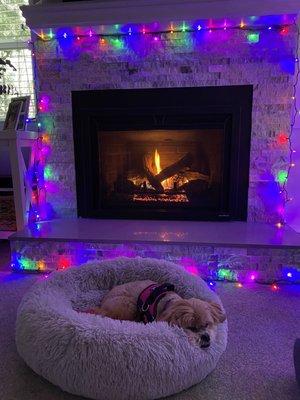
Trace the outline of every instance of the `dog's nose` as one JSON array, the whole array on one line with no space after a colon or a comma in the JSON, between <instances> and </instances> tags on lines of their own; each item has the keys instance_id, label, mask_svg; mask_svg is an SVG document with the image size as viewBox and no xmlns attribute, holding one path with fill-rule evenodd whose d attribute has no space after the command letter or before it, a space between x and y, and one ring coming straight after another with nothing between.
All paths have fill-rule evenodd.
<instances>
[{"instance_id":1,"label":"dog's nose","mask_svg":"<svg viewBox=\"0 0 300 400\"><path fill-rule=\"evenodd\" d=\"M201 335L201 339L203 343L208 344L210 342L210 338L209 334L205 333Z\"/></svg>"}]
</instances>

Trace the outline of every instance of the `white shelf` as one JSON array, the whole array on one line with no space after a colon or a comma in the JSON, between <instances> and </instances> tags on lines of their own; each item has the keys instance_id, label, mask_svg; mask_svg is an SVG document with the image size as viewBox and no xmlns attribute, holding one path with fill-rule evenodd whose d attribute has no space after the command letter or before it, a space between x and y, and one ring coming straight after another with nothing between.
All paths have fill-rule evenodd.
<instances>
[{"instance_id":1,"label":"white shelf","mask_svg":"<svg viewBox=\"0 0 300 400\"><path fill-rule=\"evenodd\" d=\"M21 230L25 227L27 219L27 212L29 207L31 196L31 190L26 179L27 168L23 157L22 148L30 148L30 155L29 168L33 162L33 147L35 142L38 137L38 133L31 131L0 131L0 147L8 148L12 175L14 200L16 216L17 229ZM11 191L9 188L1 188L0 192Z\"/></svg>"}]
</instances>

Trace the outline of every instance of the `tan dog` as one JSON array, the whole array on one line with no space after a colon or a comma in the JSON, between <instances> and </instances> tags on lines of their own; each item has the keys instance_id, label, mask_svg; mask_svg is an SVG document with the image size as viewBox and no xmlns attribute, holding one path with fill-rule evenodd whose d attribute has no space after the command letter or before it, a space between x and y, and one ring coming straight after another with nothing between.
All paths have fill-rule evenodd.
<instances>
[{"instance_id":1,"label":"tan dog","mask_svg":"<svg viewBox=\"0 0 300 400\"><path fill-rule=\"evenodd\" d=\"M174 292L170 291L158 302L156 321L166 321L171 325L175 325L184 329L190 340L190 341L203 347L209 347L211 340L215 338L217 324L225 321L226 317L220 305L216 303L204 301L196 298L184 299ZM137 301L140 294L147 286L157 283L152 281L148 280L146 281L137 281L124 284L115 287L106 294L102 300L100 306L92 308L90 312L115 319L133 321L141 321L137 307Z\"/></svg>"}]
</instances>

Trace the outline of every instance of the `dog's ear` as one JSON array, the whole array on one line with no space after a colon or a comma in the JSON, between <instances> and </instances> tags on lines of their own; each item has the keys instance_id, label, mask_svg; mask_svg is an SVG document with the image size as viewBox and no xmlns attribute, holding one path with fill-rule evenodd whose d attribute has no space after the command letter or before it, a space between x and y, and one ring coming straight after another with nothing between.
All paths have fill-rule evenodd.
<instances>
[{"instance_id":1,"label":"dog's ear","mask_svg":"<svg viewBox=\"0 0 300 400\"><path fill-rule=\"evenodd\" d=\"M176 325L184 328L185 327L192 326L194 321L195 315L194 309L192 307L186 300L180 300L175 302L164 311L157 319L159 321L165 321L172 325Z\"/></svg>"},{"instance_id":2,"label":"dog's ear","mask_svg":"<svg viewBox=\"0 0 300 400\"><path fill-rule=\"evenodd\" d=\"M211 314L215 322L220 323L224 322L226 319L226 315L223 311L221 306L218 303L212 302L209 303L210 306Z\"/></svg>"}]
</instances>

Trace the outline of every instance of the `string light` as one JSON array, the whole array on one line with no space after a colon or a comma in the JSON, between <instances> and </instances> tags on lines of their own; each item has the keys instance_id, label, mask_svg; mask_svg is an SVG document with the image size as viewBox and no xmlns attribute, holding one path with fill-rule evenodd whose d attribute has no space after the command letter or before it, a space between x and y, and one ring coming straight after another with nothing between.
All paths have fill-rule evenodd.
<instances>
[{"instance_id":1,"label":"string light","mask_svg":"<svg viewBox=\"0 0 300 400\"><path fill-rule=\"evenodd\" d=\"M85 35L80 35L81 37L90 36L88 37L95 36L113 37L117 38L122 36L141 35L148 35L167 34L177 32L175 33L197 32L195 31L205 30L209 32L232 29L240 29L248 32L247 38L249 43L254 44L259 42L260 36L259 32L265 30L266 28L265 26L255 26L247 25L242 19L239 24L230 26L228 26L225 20L222 26L212 26L211 21L206 28L200 24L196 24L194 28L189 27L184 21L178 29L174 29L172 23L169 29L159 31L157 30L146 30L145 26L133 32L132 26L128 28L127 32L121 31L117 32L115 31L119 29L119 25L114 25L114 31L110 33L102 33L97 34L91 30ZM281 34L286 34L288 31L288 25L275 25L273 26L269 25L266 30L277 30ZM41 32L38 37L41 40L51 40L56 39L52 29L50 29L48 36ZM68 37L78 37L78 35L73 34L65 32L61 35L65 39ZM59 38L59 33L57 33L56 38Z\"/></svg>"},{"instance_id":2,"label":"string light","mask_svg":"<svg viewBox=\"0 0 300 400\"><path fill-rule=\"evenodd\" d=\"M274 283L271 285L271 289L274 291L280 290L279 289L279 288L278 284Z\"/></svg>"},{"instance_id":3,"label":"string light","mask_svg":"<svg viewBox=\"0 0 300 400\"><path fill-rule=\"evenodd\" d=\"M260 34L257 32L251 32L247 34L247 37L248 43L253 44L255 44L259 42L260 38Z\"/></svg>"},{"instance_id":4,"label":"string light","mask_svg":"<svg viewBox=\"0 0 300 400\"><path fill-rule=\"evenodd\" d=\"M282 194L284 206L286 206L286 203L291 200L287 190L287 184L291 171L295 167L295 163L293 160L293 156L296 152L293 148L292 142L297 116L300 112L297 106L297 89L299 81L300 75L300 66L298 61L298 57L296 55L295 60L295 67L296 65L295 77L293 85L293 92L291 98L293 103L292 108L292 115L289 135L287 137L287 142L289 145L289 155L288 166L287 171L279 171L277 175L278 181L281 185L280 194ZM294 25L297 33L296 48L295 46L297 52L300 47L300 29L295 18ZM281 228L285 222L282 220L275 225L279 228ZM281 31L289 29L285 26Z\"/></svg>"}]
</instances>

